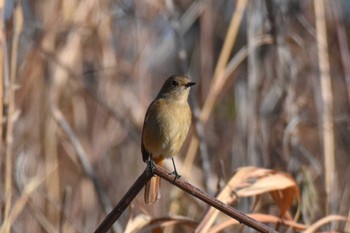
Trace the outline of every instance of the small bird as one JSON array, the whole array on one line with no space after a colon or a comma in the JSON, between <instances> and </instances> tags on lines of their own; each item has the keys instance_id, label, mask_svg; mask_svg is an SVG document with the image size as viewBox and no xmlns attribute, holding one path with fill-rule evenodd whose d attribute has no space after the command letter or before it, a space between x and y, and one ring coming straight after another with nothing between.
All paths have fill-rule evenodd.
<instances>
[{"instance_id":1,"label":"small bird","mask_svg":"<svg viewBox=\"0 0 350 233\"><path fill-rule=\"evenodd\" d=\"M165 158L171 158L173 163L175 178L179 177L175 165L173 157L179 152L187 135L191 122L192 115L190 107L188 103L188 98L190 89L195 83L190 81L189 77L182 75L175 75L170 77L166 80L154 101L149 106L146 113L142 133L142 139L141 148L143 160L145 162L151 160L160 166ZM154 204L160 197L159 189L160 183L160 177L155 176L146 184L144 198L146 204Z\"/></svg>"}]
</instances>

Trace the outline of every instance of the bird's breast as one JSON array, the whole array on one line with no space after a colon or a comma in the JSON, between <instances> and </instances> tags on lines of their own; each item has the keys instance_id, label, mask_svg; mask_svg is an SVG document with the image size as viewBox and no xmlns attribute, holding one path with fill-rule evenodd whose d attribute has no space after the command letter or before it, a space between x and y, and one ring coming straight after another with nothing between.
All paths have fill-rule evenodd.
<instances>
[{"instance_id":1,"label":"bird's breast","mask_svg":"<svg viewBox=\"0 0 350 233\"><path fill-rule=\"evenodd\" d=\"M151 152L153 158L161 157L173 157L180 150L188 132L189 127L191 123L191 111L187 102L185 103L173 101L159 100L155 100L148 110L146 118L146 123L144 127L143 142L146 149L150 154Z\"/></svg>"}]
</instances>

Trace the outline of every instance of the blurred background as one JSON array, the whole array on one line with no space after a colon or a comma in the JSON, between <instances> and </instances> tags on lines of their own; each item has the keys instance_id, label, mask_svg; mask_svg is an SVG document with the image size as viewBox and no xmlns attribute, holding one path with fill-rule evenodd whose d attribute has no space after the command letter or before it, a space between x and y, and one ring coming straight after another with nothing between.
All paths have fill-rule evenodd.
<instances>
[{"instance_id":1,"label":"blurred background","mask_svg":"<svg viewBox=\"0 0 350 233\"><path fill-rule=\"evenodd\" d=\"M121 198L146 167L141 158L140 138L144 115L149 104L155 98L165 79L174 74L187 74L196 84L191 91L190 102L193 112L193 122L186 142L176 159L178 170L184 179L215 196L239 168L246 166L262 167L285 172L295 179L300 192L301 214L299 222L309 226L320 218L334 214L350 217L350 58L349 47L350 25L350 1L298 0L213 1L209 0L150 0L144 1L114 0L44 0L0 1L1 26L0 91L2 98L0 105L1 138L0 145L0 224L2 232L92 232ZM143 203L143 193L139 194L115 225L114 232L124 232L127 225L138 215L150 221L171 216L183 216L197 224L208 206L167 183L162 182L162 198L154 205L148 206ZM279 215L269 198L240 198L234 206L244 212L260 212ZM331 223L321 229L345 232L345 223ZM178 232L193 232L192 226L180 226ZM293 217L297 208L297 203L289 209ZM260 206L252 205L259 199ZM172 169L169 160L168 169Z\"/></svg>"}]
</instances>

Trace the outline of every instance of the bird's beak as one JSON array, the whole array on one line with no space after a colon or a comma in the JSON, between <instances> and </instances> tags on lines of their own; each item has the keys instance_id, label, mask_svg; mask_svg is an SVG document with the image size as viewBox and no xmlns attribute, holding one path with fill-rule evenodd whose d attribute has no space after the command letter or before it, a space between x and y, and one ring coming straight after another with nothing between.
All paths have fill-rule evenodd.
<instances>
[{"instance_id":1,"label":"bird's beak","mask_svg":"<svg viewBox=\"0 0 350 233\"><path fill-rule=\"evenodd\" d=\"M184 85L187 87L188 87L192 86L196 84L195 82L190 82Z\"/></svg>"}]
</instances>

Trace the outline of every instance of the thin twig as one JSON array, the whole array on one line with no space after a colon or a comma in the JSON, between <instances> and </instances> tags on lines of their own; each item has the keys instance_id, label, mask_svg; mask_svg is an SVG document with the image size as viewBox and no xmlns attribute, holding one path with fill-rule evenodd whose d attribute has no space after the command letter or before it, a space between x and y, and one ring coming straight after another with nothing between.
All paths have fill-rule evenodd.
<instances>
[{"instance_id":1,"label":"thin twig","mask_svg":"<svg viewBox=\"0 0 350 233\"><path fill-rule=\"evenodd\" d=\"M8 72L8 67L6 39L5 34L3 10L4 8L4 4L3 0L0 4L0 56L0 70L3 72L0 72L0 124L0 148L4 148L2 146L4 139L3 141L4 129L3 125L4 115L4 105L5 107L4 98L4 91L5 93L4 87L6 76L9 77Z\"/></svg>"},{"instance_id":2,"label":"thin twig","mask_svg":"<svg viewBox=\"0 0 350 233\"><path fill-rule=\"evenodd\" d=\"M325 7L325 1L314 0L316 23L316 27L317 43L319 63L321 96L322 106L321 113L322 111L321 123L323 147L325 174L325 187L328 201L326 208L327 212L335 210L332 205L335 192L334 187L334 183L336 175L335 164L335 149L334 140L333 115L333 98L330 71L329 56L328 52Z\"/></svg>"},{"instance_id":3,"label":"thin twig","mask_svg":"<svg viewBox=\"0 0 350 233\"><path fill-rule=\"evenodd\" d=\"M14 12L14 20L15 24L11 52L10 75L10 79L7 86L5 86L6 91L5 100L5 104L7 104L6 131L6 146L5 169L5 207L4 220L3 222L5 226L1 232L10 232L10 228L11 224L9 223L12 211L10 212L12 196L13 195L12 184L12 174L13 140L14 117L15 107L15 85L17 65L18 44L19 40L19 36L22 29L23 22L21 8L19 3ZM4 46L6 46L6 42L5 38L1 38L3 39ZM8 57L6 58L7 53L4 60L7 62ZM2 25L4 30L4 25Z\"/></svg>"}]
</instances>

